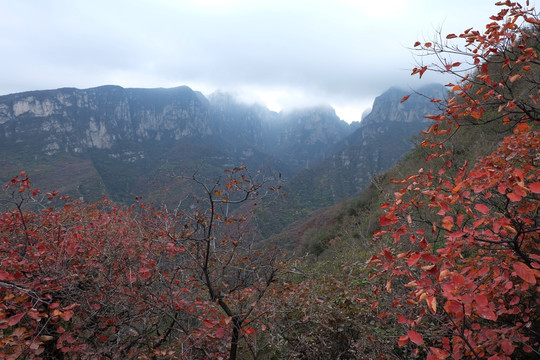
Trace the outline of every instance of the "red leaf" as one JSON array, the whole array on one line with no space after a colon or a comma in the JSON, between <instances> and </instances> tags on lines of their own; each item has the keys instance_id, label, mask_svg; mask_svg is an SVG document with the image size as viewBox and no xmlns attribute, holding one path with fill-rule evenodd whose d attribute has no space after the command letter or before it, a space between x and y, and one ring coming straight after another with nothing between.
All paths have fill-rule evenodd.
<instances>
[{"instance_id":1,"label":"red leaf","mask_svg":"<svg viewBox=\"0 0 540 360\"><path fill-rule=\"evenodd\" d=\"M423 345L424 343L423 339L421 335L415 331L411 330L408 330L407 333L409 339L413 342L418 345Z\"/></svg>"},{"instance_id":2,"label":"red leaf","mask_svg":"<svg viewBox=\"0 0 540 360\"><path fill-rule=\"evenodd\" d=\"M454 34L450 34L446 36L446 39L450 39L455 38L458 36Z\"/></svg>"},{"instance_id":3,"label":"red leaf","mask_svg":"<svg viewBox=\"0 0 540 360\"><path fill-rule=\"evenodd\" d=\"M485 215L487 215L489 213L489 209L486 205L480 204L476 204L474 208L481 213Z\"/></svg>"},{"instance_id":4,"label":"red leaf","mask_svg":"<svg viewBox=\"0 0 540 360\"><path fill-rule=\"evenodd\" d=\"M540 193L540 182L534 182L529 185L529 188L532 193Z\"/></svg>"},{"instance_id":5,"label":"red leaf","mask_svg":"<svg viewBox=\"0 0 540 360\"><path fill-rule=\"evenodd\" d=\"M447 358L450 354L446 351L442 349L433 347L430 347L431 354L428 356L432 356L432 359L440 360L447 359Z\"/></svg>"},{"instance_id":6,"label":"red leaf","mask_svg":"<svg viewBox=\"0 0 540 360\"><path fill-rule=\"evenodd\" d=\"M451 231L454 223L453 217L449 216L445 216L442 221L442 227L447 230L450 231Z\"/></svg>"},{"instance_id":7,"label":"red leaf","mask_svg":"<svg viewBox=\"0 0 540 360\"><path fill-rule=\"evenodd\" d=\"M407 265L410 267L417 263L421 256L421 254L417 252L416 252L412 254L407 261Z\"/></svg>"},{"instance_id":8,"label":"red leaf","mask_svg":"<svg viewBox=\"0 0 540 360\"><path fill-rule=\"evenodd\" d=\"M516 346L511 343L510 341L506 340L505 340L501 342L501 346L503 350L506 355L511 355L516 347Z\"/></svg>"},{"instance_id":9,"label":"red leaf","mask_svg":"<svg viewBox=\"0 0 540 360\"><path fill-rule=\"evenodd\" d=\"M243 328L242 331L245 335L248 335L253 334L257 332L256 330L250 327L245 327L247 328Z\"/></svg>"},{"instance_id":10,"label":"red leaf","mask_svg":"<svg viewBox=\"0 0 540 360\"><path fill-rule=\"evenodd\" d=\"M435 297L433 296L428 296L427 298L426 296L426 301L429 308L434 315L437 311L437 302Z\"/></svg>"},{"instance_id":11,"label":"red leaf","mask_svg":"<svg viewBox=\"0 0 540 360\"><path fill-rule=\"evenodd\" d=\"M522 198L523 197L515 192L510 192L512 193L508 193L507 196L511 201L516 202L520 201Z\"/></svg>"},{"instance_id":12,"label":"red leaf","mask_svg":"<svg viewBox=\"0 0 540 360\"><path fill-rule=\"evenodd\" d=\"M224 337L226 333L225 328L221 327L217 329L216 330L215 334L216 338L220 339Z\"/></svg>"},{"instance_id":13,"label":"red leaf","mask_svg":"<svg viewBox=\"0 0 540 360\"><path fill-rule=\"evenodd\" d=\"M60 316L64 321L69 321L72 317L74 314L75 313L71 310L69 310L67 311L62 313Z\"/></svg>"},{"instance_id":14,"label":"red leaf","mask_svg":"<svg viewBox=\"0 0 540 360\"><path fill-rule=\"evenodd\" d=\"M214 323L208 320L203 320L203 324L208 328L212 328L214 325Z\"/></svg>"},{"instance_id":15,"label":"red leaf","mask_svg":"<svg viewBox=\"0 0 540 360\"><path fill-rule=\"evenodd\" d=\"M488 299L486 295L482 294L477 294L474 298L477 303L482 306L487 306L488 304Z\"/></svg>"},{"instance_id":16,"label":"red leaf","mask_svg":"<svg viewBox=\"0 0 540 360\"><path fill-rule=\"evenodd\" d=\"M481 307L477 307L476 311L479 316L485 319L495 321L497 320L497 316L492 310L485 306L479 306Z\"/></svg>"},{"instance_id":17,"label":"red leaf","mask_svg":"<svg viewBox=\"0 0 540 360\"><path fill-rule=\"evenodd\" d=\"M379 221L381 226L387 226L395 223L398 221L397 217L392 216L392 214L388 214L384 215L381 215L380 217L380 221ZM390 216L391 216L391 218L387 217Z\"/></svg>"},{"instance_id":18,"label":"red leaf","mask_svg":"<svg viewBox=\"0 0 540 360\"><path fill-rule=\"evenodd\" d=\"M6 271L2 270L0 270L0 281L13 280L13 278L11 274Z\"/></svg>"},{"instance_id":19,"label":"red leaf","mask_svg":"<svg viewBox=\"0 0 540 360\"><path fill-rule=\"evenodd\" d=\"M516 125L516 129L521 132L526 132L530 130L530 128L528 124L523 122Z\"/></svg>"},{"instance_id":20,"label":"red leaf","mask_svg":"<svg viewBox=\"0 0 540 360\"><path fill-rule=\"evenodd\" d=\"M389 250L387 249L383 249L383 254L385 258L387 261L392 262L394 260L393 256Z\"/></svg>"},{"instance_id":21,"label":"red leaf","mask_svg":"<svg viewBox=\"0 0 540 360\"><path fill-rule=\"evenodd\" d=\"M19 323L19 322L25 314L26 313L20 313L15 315L14 315L9 318L7 324L8 322L8 326L13 326Z\"/></svg>"},{"instance_id":22,"label":"red leaf","mask_svg":"<svg viewBox=\"0 0 540 360\"><path fill-rule=\"evenodd\" d=\"M521 262L517 262L512 264L513 267L517 275L525 281L532 284L536 284L536 277L535 270L531 268L528 267L528 266Z\"/></svg>"},{"instance_id":23,"label":"red leaf","mask_svg":"<svg viewBox=\"0 0 540 360\"><path fill-rule=\"evenodd\" d=\"M400 103L402 103L409 99L410 95L408 95L404 96L401 100Z\"/></svg>"},{"instance_id":24,"label":"red leaf","mask_svg":"<svg viewBox=\"0 0 540 360\"><path fill-rule=\"evenodd\" d=\"M385 313L379 313L377 316L378 318L383 319L387 318L390 314L387 312L383 312Z\"/></svg>"},{"instance_id":25,"label":"red leaf","mask_svg":"<svg viewBox=\"0 0 540 360\"><path fill-rule=\"evenodd\" d=\"M522 77L523 77L523 76L519 74L517 74L510 76L509 79L511 83L515 82L518 79Z\"/></svg>"},{"instance_id":26,"label":"red leaf","mask_svg":"<svg viewBox=\"0 0 540 360\"><path fill-rule=\"evenodd\" d=\"M398 340L398 344L399 346L403 346L407 344L408 342L408 336L404 335L405 336L401 336Z\"/></svg>"}]
</instances>

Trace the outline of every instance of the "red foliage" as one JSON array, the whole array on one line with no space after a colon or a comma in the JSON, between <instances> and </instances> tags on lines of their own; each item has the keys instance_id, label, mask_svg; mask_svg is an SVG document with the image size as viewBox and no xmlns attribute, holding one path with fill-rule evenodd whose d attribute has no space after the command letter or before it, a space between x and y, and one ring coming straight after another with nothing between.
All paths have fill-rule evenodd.
<instances>
[{"instance_id":1,"label":"red foliage","mask_svg":"<svg viewBox=\"0 0 540 360\"><path fill-rule=\"evenodd\" d=\"M458 37L465 40L473 63L477 70L475 78L465 74L460 85L448 84L455 96L450 98L443 114L428 117L436 121L445 121L445 128L455 130L465 121L480 124L487 110L494 107L503 123L514 126L514 133L506 137L494 153L477 161L472 170L466 162L454 176L449 175L452 164L451 152L433 153L427 159L448 158L439 172L421 170L403 180L392 181L405 187L396 192L395 202L384 205L386 212L379 220L384 229L376 233L376 238L389 236L399 245L409 239L411 250L395 255L393 249L386 249L369 260L371 264L381 269L375 276L386 274L390 277L385 290L391 291L390 282L391 278L406 278L404 295L396 300L392 311L400 323L406 326L408 333L400 338L398 344L405 345L409 340L426 350L429 359L472 358L509 359L517 354L523 355L538 350L538 297L540 272L539 229L539 166L540 132L533 130L539 120L537 101L540 90L538 80L526 77L521 71L538 70L538 14L508 0L497 4L505 7L493 20L485 32L467 30ZM512 86L527 81L530 97L517 97ZM442 142L426 139L422 145L441 152L445 150ZM447 49L441 44L425 44L423 50L443 52ZM434 70L456 74L460 63ZM441 135L437 122L425 133L432 133L432 140ZM518 26L519 21L533 26L527 30ZM415 68L412 73L421 75L426 68ZM536 40L536 51L528 45ZM446 39L457 38L451 33ZM428 216L422 209L430 209Z\"/></svg>"},{"instance_id":2,"label":"red foliage","mask_svg":"<svg viewBox=\"0 0 540 360\"><path fill-rule=\"evenodd\" d=\"M6 186L8 210L0 215L0 358L16 359L21 357L134 358L162 357L175 358L225 358L234 344L236 354L238 342L256 332L258 325L256 320L265 309L260 303L265 291L272 283L272 278L264 276L266 270L273 276L278 269L269 262L254 272L256 264L263 264L268 258L262 254L257 258L241 249L243 234L236 225L244 221L230 216L225 220L215 204L226 202L221 196L216 200L213 196L214 191L234 199L234 192L241 191L240 202L251 197L258 187L239 169L225 181L232 191L205 188L213 204L209 210L197 209L194 215L171 213L138 203L131 207L121 208L107 200L91 205L64 198L61 206L32 210L50 201L60 201L56 193L47 194L41 201L37 198L39 191L32 189L30 181L23 172ZM218 234L222 235L221 245L213 245L212 251L202 251L215 242ZM243 277L249 270L255 277Z\"/></svg>"}]
</instances>

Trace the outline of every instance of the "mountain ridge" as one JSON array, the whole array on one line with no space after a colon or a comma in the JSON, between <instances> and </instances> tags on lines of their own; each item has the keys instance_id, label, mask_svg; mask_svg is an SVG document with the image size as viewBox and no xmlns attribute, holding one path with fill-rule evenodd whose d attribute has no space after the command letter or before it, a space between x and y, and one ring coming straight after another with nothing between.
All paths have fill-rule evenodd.
<instances>
[{"instance_id":1,"label":"mountain ridge","mask_svg":"<svg viewBox=\"0 0 540 360\"><path fill-rule=\"evenodd\" d=\"M2 181L9 181L9 177L25 169L40 187L49 189L53 186L72 196L93 202L105 195L116 201L127 203L142 195L157 203L170 202L175 203L189 196L193 189L181 176L190 176L196 172L204 178L215 179L226 169L242 164L253 170L264 169L282 174L288 192L283 205L269 208L273 213L261 227L264 237L272 235L280 228L320 207L330 206L344 198L357 195L368 183L373 175L390 167L413 145L408 139L427 126L424 116L432 107L426 99L415 94L404 105L399 101L406 92L400 89L390 89L375 100L371 113L359 124L348 124L339 118L331 106L319 106L276 113L260 105L242 104L227 93L215 93L208 97L186 86L165 89L123 88L112 84L88 89L67 88L19 93L0 97L0 152L4 155L0 165Z\"/></svg>"}]
</instances>

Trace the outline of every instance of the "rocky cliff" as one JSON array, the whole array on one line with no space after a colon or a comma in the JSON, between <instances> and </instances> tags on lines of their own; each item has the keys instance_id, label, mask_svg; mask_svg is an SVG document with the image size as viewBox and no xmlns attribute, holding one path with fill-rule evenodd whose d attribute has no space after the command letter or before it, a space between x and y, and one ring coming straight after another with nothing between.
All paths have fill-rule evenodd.
<instances>
[{"instance_id":1,"label":"rocky cliff","mask_svg":"<svg viewBox=\"0 0 540 360\"><path fill-rule=\"evenodd\" d=\"M41 146L40 150L50 155L60 152L79 153L89 149L110 149L121 141L136 141L170 139L178 140L188 136L206 136L212 133L209 123L209 104L202 94L194 92L186 87L170 89L126 89L116 86L105 86L83 90L70 88L22 93L0 97L0 137L4 143L19 144L32 141L35 146Z\"/></svg>"},{"instance_id":2,"label":"rocky cliff","mask_svg":"<svg viewBox=\"0 0 540 360\"><path fill-rule=\"evenodd\" d=\"M136 194L153 192L173 170L194 171L203 164L209 173L219 173L220 169L244 163L256 169L268 164L289 176L322 159L333 147L354 129L338 118L332 108L315 108L279 114L258 105L247 105L236 102L230 95L216 93L208 98L186 86L169 89L125 89L115 85L82 90L73 88L29 92L0 96L0 151L2 155L0 180L5 181L22 169L29 170L34 179L50 188L51 183L80 197L91 200L104 193L118 200L127 200ZM74 176L91 185L83 186L72 181ZM161 178L158 186L152 179ZM79 173L73 174L68 169L74 169Z\"/></svg>"}]
</instances>

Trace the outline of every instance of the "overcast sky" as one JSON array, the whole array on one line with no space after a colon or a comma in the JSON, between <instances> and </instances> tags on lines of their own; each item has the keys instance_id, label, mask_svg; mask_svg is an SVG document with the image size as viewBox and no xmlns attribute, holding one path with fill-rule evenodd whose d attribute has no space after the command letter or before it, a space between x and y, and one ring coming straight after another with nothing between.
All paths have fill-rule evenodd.
<instances>
[{"instance_id":1,"label":"overcast sky","mask_svg":"<svg viewBox=\"0 0 540 360\"><path fill-rule=\"evenodd\" d=\"M186 85L207 95L217 90L232 92L247 101L257 101L275 110L297 106L328 104L334 107L340 117L349 122L360 119L360 114L371 105L375 97L392 86L411 87L445 80L428 76L420 83L409 75L416 62L409 48L417 40L431 40L437 28L441 28L444 34L461 31L472 26L483 27L497 10L494 0L327 0L149 0L145 1L87 0L0 0L0 95L23 91L64 87L86 88L109 84L131 87L171 87Z\"/></svg>"}]
</instances>

